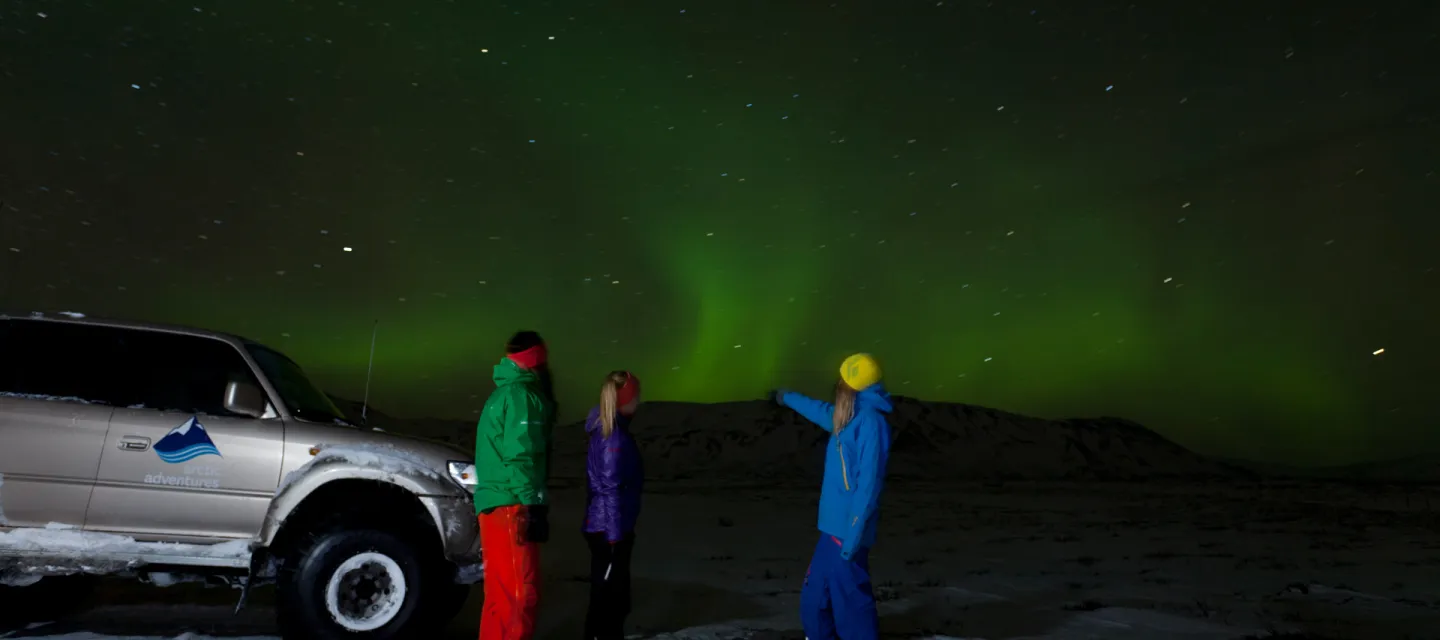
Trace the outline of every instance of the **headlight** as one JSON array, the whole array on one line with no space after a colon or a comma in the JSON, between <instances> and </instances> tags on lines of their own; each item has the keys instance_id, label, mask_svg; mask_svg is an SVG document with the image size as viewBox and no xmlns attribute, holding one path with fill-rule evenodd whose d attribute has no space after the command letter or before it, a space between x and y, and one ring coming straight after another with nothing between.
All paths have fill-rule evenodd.
<instances>
[{"instance_id":1,"label":"headlight","mask_svg":"<svg viewBox=\"0 0 1440 640\"><path fill-rule=\"evenodd\" d=\"M463 488L473 490L478 483L475 465L472 463L461 461L449 461L447 466L450 477Z\"/></svg>"}]
</instances>

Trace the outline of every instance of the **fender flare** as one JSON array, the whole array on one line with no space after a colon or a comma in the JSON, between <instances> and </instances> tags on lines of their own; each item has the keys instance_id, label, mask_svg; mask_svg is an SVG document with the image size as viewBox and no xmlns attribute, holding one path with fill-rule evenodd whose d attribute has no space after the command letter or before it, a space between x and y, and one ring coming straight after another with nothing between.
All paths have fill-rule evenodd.
<instances>
[{"instance_id":1,"label":"fender flare","mask_svg":"<svg viewBox=\"0 0 1440 640\"><path fill-rule=\"evenodd\" d=\"M383 483L398 487L415 496L428 514L437 535L444 541L443 518L433 501L421 499L433 496L450 496L456 494L458 490L454 483L429 469L416 468L411 469L404 465L387 469L357 464L340 457L317 457L287 476L271 502L256 542L261 547L270 547L288 519L314 492L333 482L349 480L361 480Z\"/></svg>"}]
</instances>

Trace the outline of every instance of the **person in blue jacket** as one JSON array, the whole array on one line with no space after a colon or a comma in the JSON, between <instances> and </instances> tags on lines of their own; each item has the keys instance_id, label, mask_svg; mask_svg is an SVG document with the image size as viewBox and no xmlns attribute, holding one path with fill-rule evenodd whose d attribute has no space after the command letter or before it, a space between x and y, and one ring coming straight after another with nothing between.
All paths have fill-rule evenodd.
<instances>
[{"instance_id":1,"label":"person in blue jacket","mask_svg":"<svg viewBox=\"0 0 1440 640\"><path fill-rule=\"evenodd\" d=\"M774 401L797 412L830 432L819 509L818 528L821 533L801 593L802 626L808 640L871 640L879 637L878 616L869 570L869 552L875 543L879 504L890 446L890 430L885 416L893 410L890 400L881 383L881 367L872 355L862 353L850 356L842 363L833 404L782 389L774 391Z\"/></svg>"}]
</instances>

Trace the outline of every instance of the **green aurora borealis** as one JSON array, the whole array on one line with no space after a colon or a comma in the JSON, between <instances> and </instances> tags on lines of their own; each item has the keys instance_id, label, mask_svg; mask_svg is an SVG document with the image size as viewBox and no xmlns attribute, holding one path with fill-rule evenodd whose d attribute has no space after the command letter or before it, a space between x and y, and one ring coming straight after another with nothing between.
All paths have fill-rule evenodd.
<instances>
[{"instance_id":1,"label":"green aurora borealis","mask_svg":"<svg viewBox=\"0 0 1440 640\"><path fill-rule=\"evenodd\" d=\"M371 403L388 414L469 418L482 404L503 338L519 327L548 336L567 418L582 410L605 370L631 367L645 380L646 399L713 401L756 398L775 385L822 393L845 353L868 349L883 358L891 392L1055 417L1107 414L1131 418L1204 453L1298 463L1328 463L1402 455L1440 446L1436 330L1437 93L1427 61L1440 60L1431 24L1440 8L1262 10L1243 3L1093 10L1058 2L820 3L784 10L746 1L717 9L661 3L574 6L471 3L358 4L122 2L91 4L11 3L0 29L0 306L193 324L247 335L287 352L336 395L361 397L373 321L380 320Z\"/></svg>"}]
</instances>

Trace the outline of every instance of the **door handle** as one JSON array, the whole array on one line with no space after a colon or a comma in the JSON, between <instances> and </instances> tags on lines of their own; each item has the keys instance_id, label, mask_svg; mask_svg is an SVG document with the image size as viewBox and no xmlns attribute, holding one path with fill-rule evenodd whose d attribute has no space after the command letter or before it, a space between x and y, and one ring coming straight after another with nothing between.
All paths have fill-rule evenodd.
<instances>
[{"instance_id":1,"label":"door handle","mask_svg":"<svg viewBox=\"0 0 1440 640\"><path fill-rule=\"evenodd\" d=\"M150 439L137 436L126 436L121 438L119 445L120 449L128 451L144 451L148 449L150 445Z\"/></svg>"}]
</instances>

